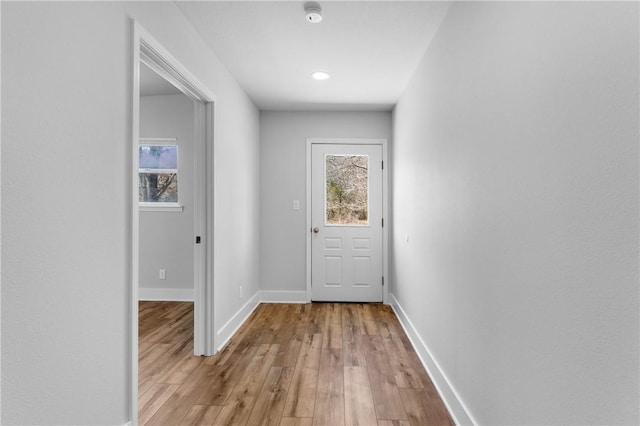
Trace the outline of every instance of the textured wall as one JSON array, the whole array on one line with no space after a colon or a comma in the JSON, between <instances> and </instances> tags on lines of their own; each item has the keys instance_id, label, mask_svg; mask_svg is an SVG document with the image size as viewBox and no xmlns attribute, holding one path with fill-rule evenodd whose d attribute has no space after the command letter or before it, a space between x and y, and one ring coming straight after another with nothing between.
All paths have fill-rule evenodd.
<instances>
[{"instance_id":1,"label":"textured wall","mask_svg":"<svg viewBox=\"0 0 640 426\"><path fill-rule=\"evenodd\" d=\"M258 201L258 110L171 2L27 3L2 3L2 424L124 424L129 420L130 346L130 229L131 196L130 192L132 73L132 18L136 19L216 96L216 226L224 229L216 233L216 246L223 248L215 253L216 277L216 324L222 325L245 303L228 289L238 281L247 282L246 294L257 293ZM244 207L242 215L235 212L238 206Z\"/></svg>"},{"instance_id":2,"label":"textured wall","mask_svg":"<svg viewBox=\"0 0 640 426\"><path fill-rule=\"evenodd\" d=\"M279 112L263 111L260 115L261 175L261 227L261 252L260 265L261 289L267 291L306 291L306 184L307 138L370 138L391 139L391 112ZM292 200L300 200L300 210L292 210Z\"/></svg>"},{"instance_id":3,"label":"textured wall","mask_svg":"<svg viewBox=\"0 0 640 426\"><path fill-rule=\"evenodd\" d=\"M475 420L481 424L638 424L638 295L638 153L638 3L477 3L454 3L395 110L393 156L393 264L392 291Z\"/></svg>"},{"instance_id":4,"label":"textured wall","mask_svg":"<svg viewBox=\"0 0 640 426\"><path fill-rule=\"evenodd\" d=\"M176 138L178 147L178 193L179 203L184 208L182 212L140 211L140 288L163 289L186 289L191 291L180 293L192 295L194 286L194 142L194 102L184 95L150 96L141 97L140 108L140 138ZM159 269L166 270L166 280L159 280Z\"/></svg>"}]
</instances>

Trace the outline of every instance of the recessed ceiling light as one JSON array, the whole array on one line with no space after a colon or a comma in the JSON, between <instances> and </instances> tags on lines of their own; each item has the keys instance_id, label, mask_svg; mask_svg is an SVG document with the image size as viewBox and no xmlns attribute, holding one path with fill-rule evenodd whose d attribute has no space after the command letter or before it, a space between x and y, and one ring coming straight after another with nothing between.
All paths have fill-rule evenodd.
<instances>
[{"instance_id":1,"label":"recessed ceiling light","mask_svg":"<svg viewBox=\"0 0 640 426\"><path fill-rule=\"evenodd\" d=\"M320 71L318 71L313 73L312 74L312 78L316 80L327 80L331 77L330 76L328 73Z\"/></svg>"}]
</instances>

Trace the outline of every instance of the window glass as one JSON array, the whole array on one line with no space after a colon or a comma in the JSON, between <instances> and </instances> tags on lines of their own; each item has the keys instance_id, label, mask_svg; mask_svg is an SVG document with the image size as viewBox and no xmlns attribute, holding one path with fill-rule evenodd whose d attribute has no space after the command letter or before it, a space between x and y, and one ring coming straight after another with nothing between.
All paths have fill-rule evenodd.
<instances>
[{"instance_id":1,"label":"window glass","mask_svg":"<svg viewBox=\"0 0 640 426\"><path fill-rule=\"evenodd\" d=\"M178 149L177 145L159 145L141 144L139 147L139 202L146 203L178 203Z\"/></svg>"},{"instance_id":2,"label":"window glass","mask_svg":"<svg viewBox=\"0 0 640 426\"><path fill-rule=\"evenodd\" d=\"M331 154L326 156L325 164L326 199L325 208L325 223L329 225L368 225L368 169L369 159L367 155L337 155Z\"/></svg>"}]
</instances>

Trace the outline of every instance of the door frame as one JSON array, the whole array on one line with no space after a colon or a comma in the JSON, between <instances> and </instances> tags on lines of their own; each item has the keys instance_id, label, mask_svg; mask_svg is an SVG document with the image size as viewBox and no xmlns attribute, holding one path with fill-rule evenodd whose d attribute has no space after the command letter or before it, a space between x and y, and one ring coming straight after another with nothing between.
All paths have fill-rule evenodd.
<instances>
[{"instance_id":1,"label":"door frame","mask_svg":"<svg viewBox=\"0 0 640 426\"><path fill-rule=\"evenodd\" d=\"M131 424L136 425L138 421L138 309L139 287L139 249L138 162L138 147L140 136L140 63L142 62L175 86L195 103L194 136L194 236L201 236L202 244L194 244L194 355L210 355L214 353L216 335L214 322L213 285L213 168L214 119L216 96L200 82L178 61L146 30L137 21L132 20L133 31L132 62L132 111L131 166L129 173L131 210L128 227L131 231L130 248L130 344L130 411Z\"/></svg>"},{"instance_id":2,"label":"door frame","mask_svg":"<svg viewBox=\"0 0 640 426\"><path fill-rule=\"evenodd\" d=\"M319 144L364 145L382 145L383 172L382 181L382 214L384 225L382 230L383 288L383 304L389 304L389 247L389 204L388 189L389 163L388 158L387 139L347 138L306 138L307 161L306 168L306 299L307 303L311 302L312 292L311 294L312 273L311 269L312 261L312 215L311 208L312 202L311 191L312 145Z\"/></svg>"}]
</instances>

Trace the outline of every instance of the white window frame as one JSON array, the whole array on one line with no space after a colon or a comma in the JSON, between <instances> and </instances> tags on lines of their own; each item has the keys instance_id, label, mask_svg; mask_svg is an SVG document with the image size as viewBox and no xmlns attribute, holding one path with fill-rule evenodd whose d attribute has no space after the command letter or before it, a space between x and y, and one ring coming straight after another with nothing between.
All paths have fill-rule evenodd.
<instances>
[{"instance_id":1,"label":"white window frame","mask_svg":"<svg viewBox=\"0 0 640 426\"><path fill-rule=\"evenodd\" d=\"M179 147L177 142L177 138L139 138L139 146L145 145L166 146L175 146L178 151L178 160L177 169L142 169L138 167L138 173L152 171L158 173L169 173L174 172L179 176L180 161L179 156ZM179 201L180 197L178 191L178 202L138 202L139 207L139 211L154 212L183 212L184 208Z\"/></svg>"}]
</instances>

